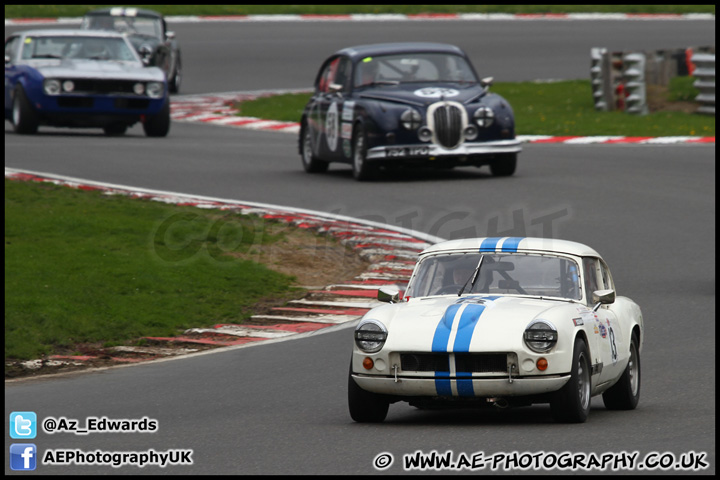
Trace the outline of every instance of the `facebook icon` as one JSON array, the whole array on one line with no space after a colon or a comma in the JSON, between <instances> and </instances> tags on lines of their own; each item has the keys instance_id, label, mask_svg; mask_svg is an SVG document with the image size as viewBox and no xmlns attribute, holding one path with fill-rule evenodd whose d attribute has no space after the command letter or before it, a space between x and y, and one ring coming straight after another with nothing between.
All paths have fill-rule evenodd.
<instances>
[{"instance_id":1,"label":"facebook icon","mask_svg":"<svg viewBox=\"0 0 720 480\"><path fill-rule=\"evenodd\" d=\"M10 447L10 466L12 470L19 471L31 471L36 469L36 455L37 449L34 444L12 444Z\"/></svg>"}]
</instances>

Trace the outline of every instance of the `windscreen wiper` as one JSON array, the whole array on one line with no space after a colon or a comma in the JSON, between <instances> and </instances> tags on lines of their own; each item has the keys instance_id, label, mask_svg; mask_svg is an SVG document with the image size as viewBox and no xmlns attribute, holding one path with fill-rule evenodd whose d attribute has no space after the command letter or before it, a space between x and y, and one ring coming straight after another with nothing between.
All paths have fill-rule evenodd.
<instances>
[{"instance_id":1,"label":"windscreen wiper","mask_svg":"<svg viewBox=\"0 0 720 480\"><path fill-rule=\"evenodd\" d=\"M470 290L471 292L476 281L482 264L484 259L484 255L481 255L480 259L472 275L468 279L458 293L458 296L461 296L464 291L466 286L467 286L468 282L471 282L471 286Z\"/></svg>"}]
</instances>

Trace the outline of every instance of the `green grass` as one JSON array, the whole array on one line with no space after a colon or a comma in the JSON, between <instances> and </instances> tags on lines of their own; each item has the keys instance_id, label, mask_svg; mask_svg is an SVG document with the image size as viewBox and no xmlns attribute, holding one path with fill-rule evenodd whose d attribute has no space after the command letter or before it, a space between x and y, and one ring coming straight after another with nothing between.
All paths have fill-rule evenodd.
<instances>
[{"instance_id":1,"label":"green grass","mask_svg":"<svg viewBox=\"0 0 720 480\"><path fill-rule=\"evenodd\" d=\"M238 259L225 253L246 252L254 244L281 241L282 235L269 234L268 223L259 218L162 204L157 202L112 196L51 185L5 180L5 358L29 359L52 352L56 346L68 347L78 342L120 343L142 336L176 335L184 329L228 322L240 323L249 317L258 301L298 293L292 279L251 261Z\"/></svg>"},{"instance_id":2,"label":"green grass","mask_svg":"<svg viewBox=\"0 0 720 480\"><path fill-rule=\"evenodd\" d=\"M592 100L592 93L589 79L546 83L527 82L517 83L497 83L491 87L491 91L502 95L510 102L516 116L516 135L590 136L603 135L632 136L715 136L715 116L675 112L660 112L639 116L617 111L609 112L596 112ZM239 115L284 121L299 121L304 105L310 97L310 93L298 93L261 98L239 104ZM671 100L692 100L696 95L690 77L676 77L670 88Z\"/></svg>"},{"instance_id":3,"label":"green grass","mask_svg":"<svg viewBox=\"0 0 720 480\"><path fill-rule=\"evenodd\" d=\"M158 11L166 15L239 15L262 14L339 14L362 13L374 14L389 13L414 14L425 13L568 13L574 12L595 13L613 13L617 12L634 13L715 13L715 5L127 5L125 6L147 8ZM115 5L5 5L5 18L37 18L60 17L77 17L92 9Z\"/></svg>"}]
</instances>

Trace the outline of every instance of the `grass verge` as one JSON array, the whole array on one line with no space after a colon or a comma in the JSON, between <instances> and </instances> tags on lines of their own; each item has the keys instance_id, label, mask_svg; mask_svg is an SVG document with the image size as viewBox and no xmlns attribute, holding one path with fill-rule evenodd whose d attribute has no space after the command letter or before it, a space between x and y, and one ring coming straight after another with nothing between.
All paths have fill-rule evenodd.
<instances>
[{"instance_id":1,"label":"grass verge","mask_svg":"<svg viewBox=\"0 0 720 480\"><path fill-rule=\"evenodd\" d=\"M137 337L174 335L187 328L223 323L240 323L251 315L255 304L266 300L301 295L304 291L293 286L294 277L278 273L255 261L238 259L238 254L250 252L254 247L283 241L285 232L273 233L272 224L257 217L201 210L118 196L105 196L98 192L77 190L48 184L25 183L5 179L5 358L28 359L51 353L56 346L67 347L84 342L105 342L106 346L122 343Z\"/></svg>"},{"instance_id":2,"label":"grass verge","mask_svg":"<svg viewBox=\"0 0 720 480\"><path fill-rule=\"evenodd\" d=\"M688 77L676 77L669 90L658 93L664 97L651 101L663 106L661 110L642 116L633 115L618 111L608 112L599 112L594 109L590 80L579 80L544 83L530 82L493 84L491 91L500 94L508 100L514 109L517 135L589 136L602 135L633 136L715 136L715 116L665 110L672 102L687 101L694 98L692 84L688 85ZM300 93L265 97L237 104L238 115L285 121L299 121L304 107L311 93ZM698 105L690 104L686 109L695 110Z\"/></svg>"}]
</instances>

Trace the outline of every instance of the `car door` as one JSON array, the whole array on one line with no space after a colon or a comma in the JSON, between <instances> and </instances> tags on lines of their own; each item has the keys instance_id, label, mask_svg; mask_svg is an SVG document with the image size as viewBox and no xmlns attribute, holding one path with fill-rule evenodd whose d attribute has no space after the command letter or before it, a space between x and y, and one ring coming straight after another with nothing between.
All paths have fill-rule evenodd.
<instances>
[{"instance_id":1,"label":"car door","mask_svg":"<svg viewBox=\"0 0 720 480\"><path fill-rule=\"evenodd\" d=\"M594 364L602 364L599 380L600 384L618 377L622 370L620 355L621 349L626 349L621 328L618 323L618 316L613 312L612 304L600 306L594 313L594 340L595 348L592 354ZM598 290L615 290L607 267L601 259L587 256L583 261L585 277L585 287L587 294L588 307L593 308L595 304L592 293Z\"/></svg>"},{"instance_id":2,"label":"car door","mask_svg":"<svg viewBox=\"0 0 720 480\"><path fill-rule=\"evenodd\" d=\"M313 149L316 155L323 160L332 161L344 160L347 156L343 134L341 116L349 90L350 80L350 60L344 56L336 56L330 58L324 65L317 79L312 108L308 115L308 122L313 131L314 142Z\"/></svg>"}]
</instances>

